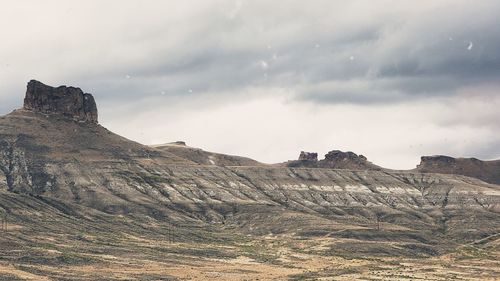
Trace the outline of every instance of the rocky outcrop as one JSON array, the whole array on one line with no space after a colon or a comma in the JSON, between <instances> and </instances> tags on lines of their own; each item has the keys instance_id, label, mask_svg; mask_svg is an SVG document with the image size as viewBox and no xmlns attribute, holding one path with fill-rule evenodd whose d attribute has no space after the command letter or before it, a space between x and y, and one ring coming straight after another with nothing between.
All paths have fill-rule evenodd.
<instances>
[{"instance_id":1,"label":"rocky outcrop","mask_svg":"<svg viewBox=\"0 0 500 281\"><path fill-rule=\"evenodd\" d=\"M484 161L474 158L457 158L441 155L437 155L433 156L423 156L420 163L415 170L424 173L431 173L454 174L463 175L480 179L486 182L497 184L500 184L500 160L490 161Z\"/></svg>"},{"instance_id":2,"label":"rocky outcrop","mask_svg":"<svg viewBox=\"0 0 500 281\"><path fill-rule=\"evenodd\" d=\"M357 170L380 170L381 168L375 165L368 161L366 157L362 155L358 155L352 151L345 152L338 150L334 150L329 152L325 155L325 159L319 161L318 166L322 168L348 169Z\"/></svg>"},{"instance_id":3,"label":"rocky outcrop","mask_svg":"<svg viewBox=\"0 0 500 281\"><path fill-rule=\"evenodd\" d=\"M421 159L421 165L428 166L440 166L444 165L449 166L453 165L456 163L456 159L452 157L441 155L436 155L434 156L422 156ZM478 159L473 159L476 160Z\"/></svg>"},{"instance_id":4,"label":"rocky outcrop","mask_svg":"<svg viewBox=\"0 0 500 281\"><path fill-rule=\"evenodd\" d=\"M318 161L318 154L316 153L311 152L307 152L301 151L300 155L298 160L301 161Z\"/></svg>"},{"instance_id":5,"label":"rocky outcrop","mask_svg":"<svg viewBox=\"0 0 500 281\"><path fill-rule=\"evenodd\" d=\"M298 160L289 161L284 164L289 167L324 168L341 169L364 170L379 170L382 168L375 165L368 161L367 158L362 155L358 155L354 153L349 151L345 152L338 150L332 150L326 154L324 159L318 161L317 153L304 152L302 151L300 155Z\"/></svg>"},{"instance_id":6,"label":"rocky outcrop","mask_svg":"<svg viewBox=\"0 0 500 281\"><path fill-rule=\"evenodd\" d=\"M307 152L301 151L298 160L293 160L286 162L282 164L277 164L280 166L294 167L311 168L318 168L318 154L314 152Z\"/></svg>"},{"instance_id":7,"label":"rocky outcrop","mask_svg":"<svg viewBox=\"0 0 500 281\"><path fill-rule=\"evenodd\" d=\"M98 124L98 116L97 107L94 99L91 94L85 93L79 88L62 86L57 87L57 88L49 86L35 80L31 80L28 84L23 109L35 112L40 112L46 114L59 114L79 121Z\"/></svg>"},{"instance_id":8,"label":"rocky outcrop","mask_svg":"<svg viewBox=\"0 0 500 281\"><path fill-rule=\"evenodd\" d=\"M325 160L330 161L340 161L351 160L357 162L362 163L367 161L367 158L362 155L358 155L350 151L346 152L343 152L339 150L335 150L328 152L325 156Z\"/></svg>"}]
</instances>

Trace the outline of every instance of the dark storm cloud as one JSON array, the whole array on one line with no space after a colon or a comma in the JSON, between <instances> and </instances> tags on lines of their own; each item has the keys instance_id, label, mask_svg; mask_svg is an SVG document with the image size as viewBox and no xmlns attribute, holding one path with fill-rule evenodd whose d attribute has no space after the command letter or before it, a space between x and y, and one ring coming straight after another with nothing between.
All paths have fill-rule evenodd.
<instances>
[{"instance_id":1,"label":"dark storm cloud","mask_svg":"<svg viewBox=\"0 0 500 281\"><path fill-rule=\"evenodd\" d=\"M181 48L170 58L168 52L155 54L159 59L144 65L136 65L128 71L121 69L113 83L108 83L109 88L98 88L102 92L114 93L118 91L123 95L139 98L160 93L170 96L188 96L193 93L200 95L206 92L218 92L236 91L246 87L261 86L291 88L295 89L295 99L323 103L355 103L364 104L405 102L409 100L456 95L458 89L497 80L500 72L500 31L497 27L496 18L500 17L500 4L493 4L487 8L483 7L466 14L464 10L472 7L462 4L462 9L454 8L440 20L439 16L447 11L442 8L415 14L393 15L386 20L379 18L353 26L342 24L338 26L317 25L317 29L308 30L312 18L296 19L301 25L283 42L274 42L265 36L244 34L252 24L261 24L252 19L241 19L235 22L219 18L193 33L201 38L190 38L182 44L187 44L186 48ZM249 46L235 46L234 40L226 40L234 36L239 40L262 40L258 45L250 42ZM278 27L272 29L268 26L270 34L280 32L280 24L285 25L289 22L279 22ZM293 20L284 16L283 21Z\"/></svg>"},{"instance_id":2,"label":"dark storm cloud","mask_svg":"<svg viewBox=\"0 0 500 281\"><path fill-rule=\"evenodd\" d=\"M459 89L496 81L500 78L500 31L497 27L496 22L488 22L484 25L477 26L473 29L465 27L458 23L447 30L448 36L444 36L443 32L436 31L436 27L430 26L423 20L424 32L406 35L405 41L398 41L393 44L373 44L371 52L365 46L352 49L352 62L356 66L351 66L345 62L330 66L319 64L311 76L317 77L314 83L329 81L330 87L322 87L319 91L314 85L298 94L301 99L322 102L351 102L355 103L398 102L424 98L456 95ZM397 37L401 33L406 33L403 27L399 32L386 34L377 42L391 41L391 37ZM358 81L362 86L346 88L341 85L348 84L355 84L353 80ZM486 16L495 17L499 16L496 11ZM319 70L325 75L316 75ZM326 78L317 82L318 77Z\"/></svg>"},{"instance_id":3,"label":"dark storm cloud","mask_svg":"<svg viewBox=\"0 0 500 281\"><path fill-rule=\"evenodd\" d=\"M136 19L116 27L119 32L109 41L105 28L101 37L96 29L96 39L82 37L84 53L89 55L88 61L82 61L70 66L70 71L64 71L65 80L101 94L102 100L112 99L117 96L141 99L160 94L167 96L181 96L202 95L207 92L236 92L247 87L280 87L293 89L295 100L323 103L354 103L365 104L399 102L435 96L453 96L457 89L498 79L500 71L500 31L497 27L500 14L500 3L486 0L480 5L472 5L462 1L424 2L417 4L401 1L354 1L350 4L332 1L318 1L314 5L306 6L293 1L289 2L288 9L278 9L280 3L218 1L193 11L192 6L185 5L186 15L169 22L167 8L164 15L149 8L137 11ZM92 54L89 50L111 43L105 53ZM118 13L133 13L136 7L125 4ZM94 25L109 25L96 16ZM158 5L159 11L171 4Z\"/></svg>"},{"instance_id":4,"label":"dark storm cloud","mask_svg":"<svg viewBox=\"0 0 500 281\"><path fill-rule=\"evenodd\" d=\"M423 136L440 149L452 146L439 143L443 129L453 128L458 148L450 152L463 153L459 138L468 138L485 147L481 155L498 155L498 149L481 141L498 131L500 115L496 106L500 101L500 54L500 1L430 0L413 1L371 0L336 1L330 0L247 1L231 0L193 1L148 1L147 5L139 1L90 1L79 2L49 0L24 3L17 1L6 3L0 13L0 33L4 39L0 45L0 113L6 113L21 105L27 80L37 79L50 85L74 85L94 94L100 106L102 120L111 120L116 127L123 126L124 135L146 142L138 132L154 122L147 115L154 111L165 112L157 120L185 118L186 126L175 128L181 132L188 125L197 125L198 120L191 120L191 115L202 109L222 118L211 121L221 126L228 117L216 112L225 105L245 108L241 116L254 116L267 105L268 118L274 118L274 111L280 109L284 120L309 120L315 132L337 120L336 111L355 118L378 116L387 116L377 124L359 120L359 132L380 125L380 134L388 135L407 126L390 116L394 112L399 119L410 117L408 130L401 134L419 138ZM408 147L406 140L389 138L399 150L390 145L382 155L395 155ZM246 133L235 130L232 136L226 136L217 147L236 146L234 136ZM282 132L274 128L276 137L290 133L289 139L302 138L295 130ZM200 127L201 133L192 138L207 139L209 125ZM254 138L253 142L269 149L271 140ZM356 143L358 138L355 133L352 138L345 136L343 145ZM323 117L328 123L313 118L308 108ZM324 136L324 151L332 140ZM359 143L360 149L373 149L364 143ZM134 119L138 130L128 129ZM378 147L384 146L387 140L380 140ZM424 127L428 132L412 132ZM296 143L289 150L300 150ZM279 108L283 104L294 110ZM255 103L255 109L244 106ZM235 114L226 108L226 114ZM243 151L249 148L241 144Z\"/></svg>"}]
</instances>

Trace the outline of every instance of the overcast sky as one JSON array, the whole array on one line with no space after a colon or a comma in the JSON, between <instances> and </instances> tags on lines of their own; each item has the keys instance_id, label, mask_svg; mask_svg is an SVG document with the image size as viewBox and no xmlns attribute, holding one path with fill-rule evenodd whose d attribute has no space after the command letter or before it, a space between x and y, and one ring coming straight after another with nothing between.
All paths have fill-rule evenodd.
<instances>
[{"instance_id":1,"label":"overcast sky","mask_svg":"<svg viewBox=\"0 0 500 281\"><path fill-rule=\"evenodd\" d=\"M114 132L145 144L155 144L183 140L190 145L213 151L248 156L270 164L296 158L301 150L325 153L332 149L349 150L364 155L374 163L391 168L414 168L420 156L439 154L487 159L500 158L500 1L436 1L334 1L330 0L290 1L220 0L208 1L8 1L0 0L0 113L5 114L22 105L26 84L32 78L53 86L73 85L93 94L98 104L101 124Z\"/></svg>"}]
</instances>

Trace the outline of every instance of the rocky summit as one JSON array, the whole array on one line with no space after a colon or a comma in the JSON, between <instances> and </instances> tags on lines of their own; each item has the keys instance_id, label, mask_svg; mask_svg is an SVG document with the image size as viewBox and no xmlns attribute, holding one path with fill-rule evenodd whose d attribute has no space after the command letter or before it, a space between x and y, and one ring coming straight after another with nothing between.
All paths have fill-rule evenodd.
<instances>
[{"instance_id":1,"label":"rocky summit","mask_svg":"<svg viewBox=\"0 0 500 281\"><path fill-rule=\"evenodd\" d=\"M32 80L28 85L24 107L0 118L0 280L455 280L498 280L500 273L500 186L477 178L475 173L465 177L460 160L438 159L431 164L426 158L422 167L409 171L395 171L381 168L353 152L331 151L320 161L314 153L301 153L300 159L282 164L265 164L249 158L210 152L179 142L156 146L146 146L115 134L97 123L97 111L93 97L74 87L50 87ZM490 173L499 174L494 165L488 165ZM475 167L483 167L475 161L464 161Z\"/></svg>"},{"instance_id":2,"label":"rocky summit","mask_svg":"<svg viewBox=\"0 0 500 281\"><path fill-rule=\"evenodd\" d=\"M300 155L298 160L301 161L311 161L315 162L318 161L318 155L317 153L307 152L301 151Z\"/></svg>"},{"instance_id":3,"label":"rocky summit","mask_svg":"<svg viewBox=\"0 0 500 281\"><path fill-rule=\"evenodd\" d=\"M456 158L440 155L434 156L423 156L420 163L415 170L424 173L458 174L467 176L477 178L489 183L500 184L500 160L483 161L475 158Z\"/></svg>"},{"instance_id":4,"label":"rocky summit","mask_svg":"<svg viewBox=\"0 0 500 281\"><path fill-rule=\"evenodd\" d=\"M98 123L98 116L97 107L94 98L91 94L85 93L79 88L62 86L55 88L44 84L35 80L31 80L28 84L23 109L48 114L60 114L74 119L80 121L91 123Z\"/></svg>"},{"instance_id":5,"label":"rocky summit","mask_svg":"<svg viewBox=\"0 0 500 281\"><path fill-rule=\"evenodd\" d=\"M358 155L352 151L345 152L338 150L332 150L326 154L324 159L318 160L318 153L306 152L302 151L299 156L298 160L294 160L284 163L284 166L293 167L324 168L337 169L364 170L381 170L382 168L373 164L367 160L367 158L362 155Z\"/></svg>"}]
</instances>

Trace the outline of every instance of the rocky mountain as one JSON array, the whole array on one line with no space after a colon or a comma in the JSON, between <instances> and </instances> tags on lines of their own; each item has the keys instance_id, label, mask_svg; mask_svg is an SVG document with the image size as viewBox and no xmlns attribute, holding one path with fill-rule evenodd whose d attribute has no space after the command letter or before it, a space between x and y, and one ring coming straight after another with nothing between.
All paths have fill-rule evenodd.
<instances>
[{"instance_id":1,"label":"rocky mountain","mask_svg":"<svg viewBox=\"0 0 500 281\"><path fill-rule=\"evenodd\" d=\"M110 167L129 164L134 161L141 162L153 162L159 165L184 163L195 164L187 160L166 152L159 151L126 139L109 131L97 123L97 111L92 95L83 93L79 88L61 86L57 88L49 87L35 80L28 83L24 107L0 118L0 167L4 175L4 180L0 180L0 187L10 191L23 192L31 194L52 194L57 197L73 198L70 186L77 186L82 181L88 184L92 181L84 176L98 169L102 172L109 171ZM97 190L98 194L104 190Z\"/></svg>"},{"instance_id":2,"label":"rocky mountain","mask_svg":"<svg viewBox=\"0 0 500 281\"><path fill-rule=\"evenodd\" d=\"M423 156L420 163L415 170L419 172L428 173L457 174L477 178L489 183L500 184L500 160L484 161L474 158L455 158L447 156L437 155L439 156Z\"/></svg>"},{"instance_id":3,"label":"rocky mountain","mask_svg":"<svg viewBox=\"0 0 500 281\"><path fill-rule=\"evenodd\" d=\"M250 159L212 153L188 147L181 143L150 147L125 139L99 125L92 96L72 87L51 87L31 80L28 84L24 107L0 118L0 216L7 224L0 236L0 280L30 279L35 280L174 280L178 278L200 280L271 279L316 279L340 274L347 279L359 279L363 274L389 280L396 261L423 259L421 271L414 273L421 279L447 280L455 276L429 270L427 259L449 255L473 248L473 259L480 259L473 272L482 272L491 278L497 275L494 264L497 259L500 225L500 186L462 175L383 170L368 162L365 157L349 152L331 151L319 162L314 154L303 153L297 165L265 165ZM455 272L463 272L458 261ZM350 269L339 273L338 268Z\"/></svg>"}]
</instances>

